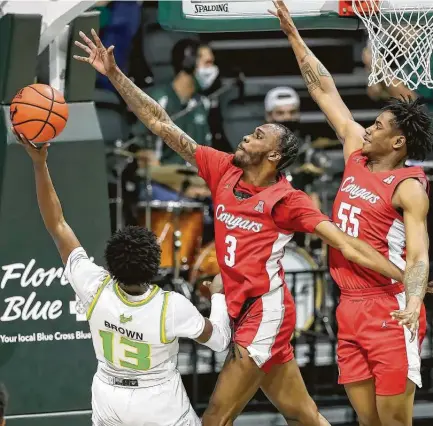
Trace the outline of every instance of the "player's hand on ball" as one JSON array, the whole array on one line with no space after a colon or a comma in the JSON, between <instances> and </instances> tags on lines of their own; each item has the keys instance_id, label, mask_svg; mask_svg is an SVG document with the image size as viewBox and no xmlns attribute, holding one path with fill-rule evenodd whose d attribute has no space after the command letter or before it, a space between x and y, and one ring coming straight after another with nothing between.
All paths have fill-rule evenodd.
<instances>
[{"instance_id":1,"label":"player's hand on ball","mask_svg":"<svg viewBox=\"0 0 433 426\"><path fill-rule=\"evenodd\" d=\"M86 45L78 41L75 41L75 45L79 47L90 56L86 57L74 55L74 59L88 63L100 73L104 75L107 75L116 69L116 64L113 51L115 46L111 46L107 49L105 48L95 30L91 29L91 33L93 38L93 41L82 32L80 31L79 35L86 44Z\"/></svg>"},{"instance_id":2,"label":"player's hand on ball","mask_svg":"<svg viewBox=\"0 0 433 426\"><path fill-rule=\"evenodd\" d=\"M224 295L224 291L223 284L221 274L219 274L214 277L213 282L207 281L202 284L205 285L209 290L211 294L211 295L219 293Z\"/></svg>"},{"instance_id":3,"label":"player's hand on ball","mask_svg":"<svg viewBox=\"0 0 433 426\"><path fill-rule=\"evenodd\" d=\"M275 4L276 11L270 10L267 11L274 16L279 19L281 28L284 33L288 36L295 35L297 34L297 29L291 16L283 0L273 0L274 6Z\"/></svg>"},{"instance_id":4,"label":"player's hand on ball","mask_svg":"<svg viewBox=\"0 0 433 426\"><path fill-rule=\"evenodd\" d=\"M398 310L391 312L391 317L396 320L399 321L399 325L407 327L411 333L411 337L410 342L414 341L419 327L419 318L421 311L422 303L423 303L421 299L417 297L413 297L408 300L405 310Z\"/></svg>"},{"instance_id":5,"label":"player's hand on ball","mask_svg":"<svg viewBox=\"0 0 433 426\"><path fill-rule=\"evenodd\" d=\"M48 148L50 145L49 143L41 144L37 146L26 138L23 134L18 134L15 130L13 126L11 129L15 136L19 144L21 144L29 155L35 164L41 163L45 163L48 155Z\"/></svg>"}]
</instances>

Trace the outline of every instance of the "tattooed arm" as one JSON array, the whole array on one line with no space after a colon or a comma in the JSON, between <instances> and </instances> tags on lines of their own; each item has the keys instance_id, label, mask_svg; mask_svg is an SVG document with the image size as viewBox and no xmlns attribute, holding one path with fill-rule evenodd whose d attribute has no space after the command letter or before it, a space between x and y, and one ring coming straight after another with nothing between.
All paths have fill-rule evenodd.
<instances>
[{"instance_id":1,"label":"tattooed arm","mask_svg":"<svg viewBox=\"0 0 433 426\"><path fill-rule=\"evenodd\" d=\"M195 164L195 152L197 147L197 143L179 128L174 123L163 108L154 100L140 89L116 67L116 70L108 75L111 82L125 101L131 110L144 125L153 133L158 136L171 148L191 164Z\"/></svg>"},{"instance_id":2,"label":"tattooed arm","mask_svg":"<svg viewBox=\"0 0 433 426\"><path fill-rule=\"evenodd\" d=\"M175 125L166 112L159 104L141 90L129 79L125 76L117 66L114 56L114 45L106 48L102 43L96 32L92 28L91 32L93 40L88 37L82 32L78 33L85 44L75 40L75 45L82 49L88 56L82 56L74 55L74 59L79 61L88 63L100 73L107 76L129 107L143 124L152 132L159 137L164 140L166 144L180 155L188 162L195 165L195 155L197 143L184 133L180 128Z\"/></svg>"},{"instance_id":3,"label":"tattooed arm","mask_svg":"<svg viewBox=\"0 0 433 426\"><path fill-rule=\"evenodd\" d=\"M393 206L403 211L406 239L406 267L404 277L404 282L406 294L406 309L402 311L392 312L393 317L399 320L401 325L406 325L411 329L413 337L418 326L418 319L421 312L424 297L427 288L429 268L429 258L428 254L429 246L429 242L427 230L427 216L429 205L429 200L426 192L423 186L418 180L412 179L407 179L398 186L393 197Z\"/></svg>"},{"instance_id":4,"label":"tattooed arm","mask_svg":"<svg viewBox=\"0 0 433 426\"><path fill-rule=\"evenodd\" d=\"M423 300L427 286L429 267L429 259L428 255L429 243L427 229L427 215L429 207L429 200L426 192L423 186L418 180L412 179L407 179L398 186L393 197L393 206L403 210L406 239L406 268L404 282L408 299L415 297Z\"/></svg>"},{"instance_id":5,"label":"tattooed arm","mask_svg":"<svg viewBox=\"0 0 433 426\"><path fill-rule=\"evenodd\" d=\"M287 36L294 52L304 80L311 96L318 105L325 115L330 125L336 132L338 137L344 145L344 151L346 160L353 151L362 148L365 131L362 126L354 122L353 117L351 113L343 101L335 85L333 78L324 66L311 51L305 43L297 30L288 10L283 1L274 1L277 11L270 13L277 17L280 21L281 28Z\"/></svg>"}]
</instances>

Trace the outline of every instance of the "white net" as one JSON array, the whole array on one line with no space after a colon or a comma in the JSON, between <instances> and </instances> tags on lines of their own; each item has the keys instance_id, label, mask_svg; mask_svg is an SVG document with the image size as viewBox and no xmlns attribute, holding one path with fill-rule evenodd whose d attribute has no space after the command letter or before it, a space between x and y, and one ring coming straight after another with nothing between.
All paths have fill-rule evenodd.
<instances>
[{"instance_id":1,"label":"white net","mask_svg":"<svg viewBox=\"0 0 433 426\"><path fill-rule=\"evenodd\" d=\"M367 30L370 39L372 56L371 72L369 76L369 85L383 82L388 86L396 86L402 83L414 91L421 84L433 89L432 69L433 41L433 0L353 0L353 8L355 13L362 21Z\"/></svg>"}]
</instances>

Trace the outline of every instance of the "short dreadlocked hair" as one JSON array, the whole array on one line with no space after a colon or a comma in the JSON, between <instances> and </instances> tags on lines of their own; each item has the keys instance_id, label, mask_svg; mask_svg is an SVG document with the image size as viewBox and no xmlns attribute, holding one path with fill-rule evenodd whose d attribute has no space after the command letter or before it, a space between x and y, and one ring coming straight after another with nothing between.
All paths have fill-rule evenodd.
<instances>
[{"instance_id":1,"label":"short dreadlocked hair","mask_svg":"<svg viewBox=\"0 0 433 426\"><path fill-rule=\"evenodd\" d=\"M391 98L390 102L384 107L382 111L388 111L392 113L394 117L392 121L395 126L402 132L406 139L406 143L408 158L415 160L424 160L428 153L432 151L433 138L432 125L432 120L425 108L420 98L413 100L409 95L406 99L403 95L400 99L395 98Z\"/></svg>"},{"instance_id":2,"label":"short dreadlocked hair","mask_svg":"<svg viewBox=\"0 0 433 426\"><path fill-rule=\"evenodd\" d=\"M105 251L105 258L108 270L113 278L125 286L150 283L157 273L160 265L161 250L157 240L155 234L145 228L136 226L129 226L124 229L116 232L111 236L107 243Z\"/></svg>"},{"instance_id":3,"label":"short dreadlocked hair","mask_svg":"<svg viewBox=\"0 0 433 426\"><path fill-rule=\"evenodd\" d=\"M293 163L296 159L298 154L299 146L299 142L297 138L294 133L282 124L278 123L274 123L274 126L276 126L280 132L279 143L279 147L281 155L281 158L277 166L277 171L282 171Z\"/></svg>"},{"instance_id":4,"label":"short dreadlocked hair","mask_svg":"<svg viewBox=\"0 0 433 426\"><path fill-rule=\"evenodd\" d=\"M6 389L3 384L0 384L0 421L1 423L4 419L6 408L8 400L8 395L6 391Z\"/></svg>"}]
</instances>

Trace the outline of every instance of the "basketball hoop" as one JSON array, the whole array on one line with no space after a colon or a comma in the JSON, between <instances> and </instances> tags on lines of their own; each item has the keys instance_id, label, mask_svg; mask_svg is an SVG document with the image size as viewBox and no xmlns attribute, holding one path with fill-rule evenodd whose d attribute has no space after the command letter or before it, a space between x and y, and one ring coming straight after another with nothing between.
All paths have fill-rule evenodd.
<instances>
[{"instance_id":1,"label":"basketball hoop","mask_svg":"<svg viewBox=\"0 0 433 426\"><path fill-rule=\"evenodd\" d=\"M353 13L360 18L368 32L371 45L372 57L371 72L369 76L369 86L383 81L388 86L397 86L402 83L414 91L420 84L433 89L432 67L433 43L433 0L353 0L351 9L347 14Z\"/></svg>"}]
</instances>

